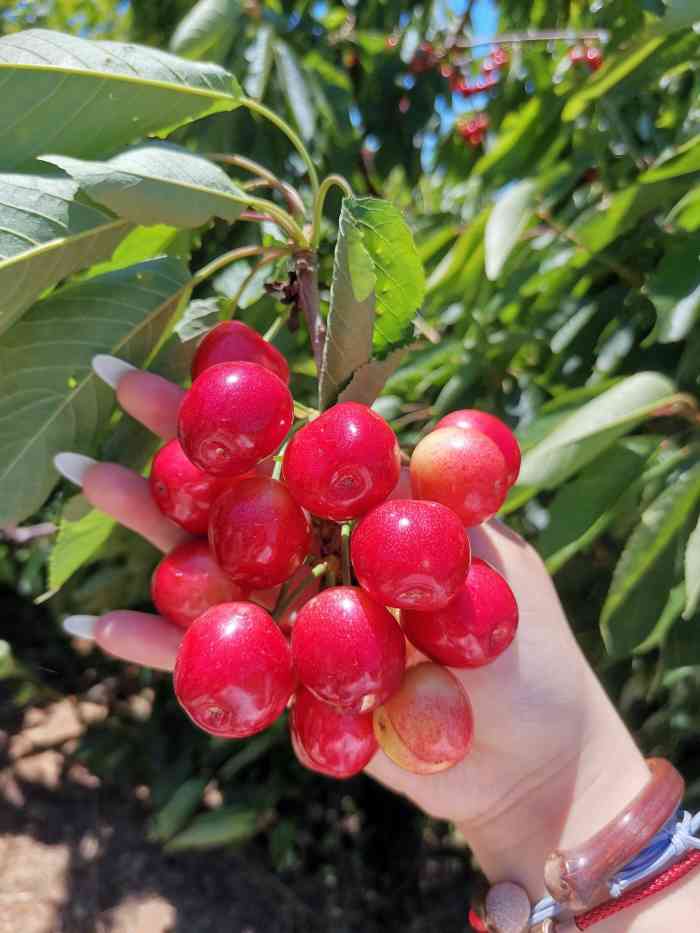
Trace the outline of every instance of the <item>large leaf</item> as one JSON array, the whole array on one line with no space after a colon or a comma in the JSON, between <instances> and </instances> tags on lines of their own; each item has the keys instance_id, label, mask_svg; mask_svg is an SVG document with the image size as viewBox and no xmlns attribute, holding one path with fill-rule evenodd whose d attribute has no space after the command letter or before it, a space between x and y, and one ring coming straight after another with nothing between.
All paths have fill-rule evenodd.
<instances>
[{"instance_id":1,"label":"large leaf","mask_svg":"<svg viewBox=\"0 0 700 933\"><path fill-rule=\"evenodd\" d=\"M685 339L692 329L700 314L700 232L685 238L679 238L671 241L663 257L648 284L647 293L654 305L657 315L656 326L645 342L656 342L667 343Z\"/></svg>"},{"instance_id":2,"label":"large leaf","mask_svg":"<svg viewBox=\"0 0 700 933\"><path fill-rule=\"evenodd\" d=\"M91 265L89 269L82 273L82 277L92 277L129 266L146 260L167 254L188 261L190 256L192 234L167 225L154 225L152 226L139 226L129 232L120 243L109 260Z\"/></svg>"},{"instance_id":3,"label":"large leaf","mask_svg":"<svg viewBox=\"0 0 700 933\"><path fill-rule=\"evenodd\" d=\"M619 438L645 419L673 394L674 386L667 378L658 373L644 372L625 379L581 407L562 421L544 439L525 454L518 482L525 486L531 485L541 488L554 488L608 448Z\"/></svg>"},{"instance_id":4,"label":"large leaf","mask_svg":"<svg viewBox=\"0 0 700 933\"><path fill-rule=\"evenodd\" d=\"M51 591L57 590L71 577L73 573L92 559L109 537L116 523L107 514L91 508L84 496L78 495L69 500L63 510L57 537L51 551L49 562L49 587Z\"/></svg>"},{"instance_id":5,"label":"large leaf","mask_svg":"<svg viewBox=\"0 0 700 933\"><path fill-rule=\"evenodd\" d=\"M410 351L410 347L401 347L390 354L382 360L371 360L356 370L348 386L339 394L338 402L344 402L352 401L371 406L379 396L387 381L396 371Z\"/></svg>"},{"instance_id":6,"label":"large leaf","mask_svg":"<svg viewBox=\"0 0 700 933\"><path fill-rule=\"evenodd\" d=\"M274 52L279 83L282 90L287 99L292 115L302 137L307 142L313 139L316 127L316 115L313 100L304 75L292 50L286 43L279 40L274 43Z\"/></svg>"},{"instance_id":7,"label":"large leaf","mask_svg":"<svg viewBox=\"0 0 700 933\"><path fill-rule=\"evenodd\" d=\"M700 463L685 472L657 497L644 511L639 524L629 539L615 569L612 582L601 615L601 627L609 652L618 655L628 653L644 641L652 629L666 601L675 563L678 537L686 525L700 498Z\"/></svg>"},{"instance_id":8,"label":"large leaf","mask_svg":"<svg viewBox=\"0 0 700 933\"><path fill-rule=\"evenodd\" d=\"M170 40L170 51L192 59L210 58L215 50L225 54L234 36L241 14L241 0L199 0L179 23Z\"/></svg>"},{"instance_id":9,"label":"large leaf","mask_svg":"<svg viewBox=\"0 0 700 933\"><path fill-rule=\"evenodd\" d=\"M71 179L0 174L0 288L2 295L0 306L0 333L7 329L45 289L71 274L111 255L117 245L129 230L129 224L123 220L76 200L77 185Z\"/></svg>"},{"instance_id":10,"label":"large leaf","mask_svg":"<svg viewBox=\"0 0 700 933\"><path fill-rule=\"evenodd\" d=\"M486 225L485 236L485 265L487 277L492 280L497 279L507 259L529 221L534 207L535 184L529 180L523 180L507 188L499 197L491 212Z\"/></svg>"},{"instance_id":11,"label":"large leaf","mask_svg":"<svg viewBox=\"0 0 700 933\"><path fill-rule=\"evenodd\" d=\"M689 537L686 547L684 559L686 602L683 614L685 618L690 618L695 612L700 604L700 519L697 525Z\"/></svg>"},{"instance_id":12,"label":"large leaf","mask_svg":"<svg viewBox=\"0 0 700 933\"><path fill-rule=\"evenodd\" d=\"M153 142L137 146L105 162L90 162L56 155L41 157L72 176L92 199L128 221L145 225L162 224L187 228L199 227L217 216L233 224L246 206L247 197L244 191L232 182L221 168L202 157L168 143Z\"/></svg>"},{"instance_id":13,"label":"large leaf","mask_svg":"<svg viewBox=\"0 0 700 933\"><path fill-rule=\"evenodd\" d=\"M242 93L234 77L219 66L193 63L148 47L114 42L97 42L36 28L0 38L0 81L3 91L0 101L0 124L3 128L3 144L0 150L0 168L13 169L24 165L40 153L49 151L85 158L98 158L109 155L136 138L153 133L164 134L189 121L213 113L236 108Z\"/></svg>"},{"instance_id":14,"label":"large leaf","mask_svg":"<svg viewBox=\"0 0 700 933\"><path fill-rule=\"evenodd\" d=\"M179 260L163 257L67 287L39 302L5 335L0 352L0 420L4 426L0 443L0 524L20 521L36 510L43 502L58 478L51 462L58 450L90 451L114 406L114 393L91 372L90 363L94 353L112 353L141 367L158 343L188 287L189 273Z\"/></svg>"}]
</instances>

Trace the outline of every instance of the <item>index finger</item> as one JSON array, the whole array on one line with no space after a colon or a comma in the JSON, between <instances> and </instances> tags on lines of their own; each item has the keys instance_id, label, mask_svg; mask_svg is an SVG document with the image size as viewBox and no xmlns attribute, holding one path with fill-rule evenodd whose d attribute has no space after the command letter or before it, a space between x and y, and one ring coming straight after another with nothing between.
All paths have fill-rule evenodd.
<instances>
[{"instance_id":1,"label":"index finger","mask_svg":"<svg viewBox=\"0 0 700 933\"><path fill-rule=\"evenodd\" d=\"M158 375L140 370L115 357L99 354L92 361L93 370L100 378L114 389L120 406L130 415L154 433L165 440L169 440L177 435L177 417L184 390L180 387Z\"/></svg>"}]
</instances>

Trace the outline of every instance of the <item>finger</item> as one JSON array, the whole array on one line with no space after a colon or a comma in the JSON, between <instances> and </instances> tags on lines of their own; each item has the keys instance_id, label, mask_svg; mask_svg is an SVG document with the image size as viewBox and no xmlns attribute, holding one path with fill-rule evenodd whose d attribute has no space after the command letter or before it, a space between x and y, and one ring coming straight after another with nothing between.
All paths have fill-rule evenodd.
<instances>
[{"instance_id":1,"label":"finger","mask_svg":"<svg viewBox=\"0 0 700 933\"><path fill-rule=\"evenodd\" d=\"M83 492L90 503L96 508L109 515L122 525L134 531L162 551L166 553L190 537L187 533L164 516L158 508L151 494L148 481L127 468L112 463L97 463L87 470L82 479Z\"/></svg>"},{"instance_id":2,"label":"finger","mask_svg":"<svg viewBox=\"0 0 700 933\"><path fill-rule=\"evenodd\" d=\"M99 354L93 360L92 365L95 372L101 379L115 389L118 402L124 410L154 433L167 441L177 435L177 415L184 392L180 387L155 374L141 371L115 357Z\"/></svg>"},{"instance_id":3,"label":"finger","mask_svg":"<svg viewBox=\"0 0 700 933\"><path fill-rule=\"evenodd\" d=\"M177 653L184 631L162 617L140 612L122 610L111 612L99 617L83 615L68 617L63 623L64 630L70 635L95 641L103 651L120 659L143 666L168 671L173 669Z\"/></svg>"}]
</instances>

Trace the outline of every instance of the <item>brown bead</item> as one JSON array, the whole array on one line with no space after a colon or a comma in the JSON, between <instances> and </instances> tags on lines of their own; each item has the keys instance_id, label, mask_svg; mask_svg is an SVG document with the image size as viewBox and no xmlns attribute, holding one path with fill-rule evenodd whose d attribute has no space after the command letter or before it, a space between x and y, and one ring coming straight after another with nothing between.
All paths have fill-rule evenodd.
<instances>
[{"instance_id":1,"label":"brown bead","mask_svg":"<svg viewBox=\"0 0 700 933\"><path fill-rule=\"evenodd\" d=\"M528 930L531 911L531 903L525 890L520 886L511 882L502 882L491 887L485 900L486 922L489 933L524 933Z\"/></svg>"}]
</instances>

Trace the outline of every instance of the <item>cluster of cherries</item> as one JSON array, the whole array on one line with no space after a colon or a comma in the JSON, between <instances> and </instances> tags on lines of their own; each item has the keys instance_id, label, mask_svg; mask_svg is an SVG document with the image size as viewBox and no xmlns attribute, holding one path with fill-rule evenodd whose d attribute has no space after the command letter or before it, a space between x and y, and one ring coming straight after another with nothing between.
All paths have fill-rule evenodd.
<instances>
[{"instance_id":1,"label":"cluster of cherries","mask_svg":"<svg viewBox=\"0 0 700 933\"><path fill-rule=\"evenodd\" d=\"M473 148L479 147L488 128L490 121L487 114L481 113L473 118L460 118L456 123L456 129L459 136Z\"/></svg>"},{"instance_id":2,"label":"cluster of cherries","mask_svg":"<svg viewBox=\"0 0 700 933\"><path fill-rule=\"evenodd\" d=\"M343 779L363 769L380 745L397 764L420 774L450 768L468 752L473 730L472 706L460 682L448 668L476 668L491 662L512 643L518 623L517 603L507 583L487 562L471 557L467 530L497 513L519 472L520 452L512 432L496 417L474 410L457 411L443 418L417 445L407 467L392 428L368 406L348 401L295 421L288 366L281 354L246 325L236 321L220 324L202 340L193 363L193 381L179 410L179 438L166 444L154 458L149 484L160 511L195 536L165 557L153 573L152 596L159 613L185 629L174 669L174 690L181 705L197 726L218 737L243 738L269 727L289 706L292 744L300 762L314 770Z\"/></svg>"},{"instance_id":3,"label":"cluster of cherries","mask_svg":"<svg viewBox=\"0 0 700 933\"><path fill-rule=\"evenodd\" d=\"M568 56L569 60L573 65L582 64L586 66L591 72L597 71L603 64L603 54L601 49L596 46L576 46L569 50Z\"/></svg>"}]
</instances>

